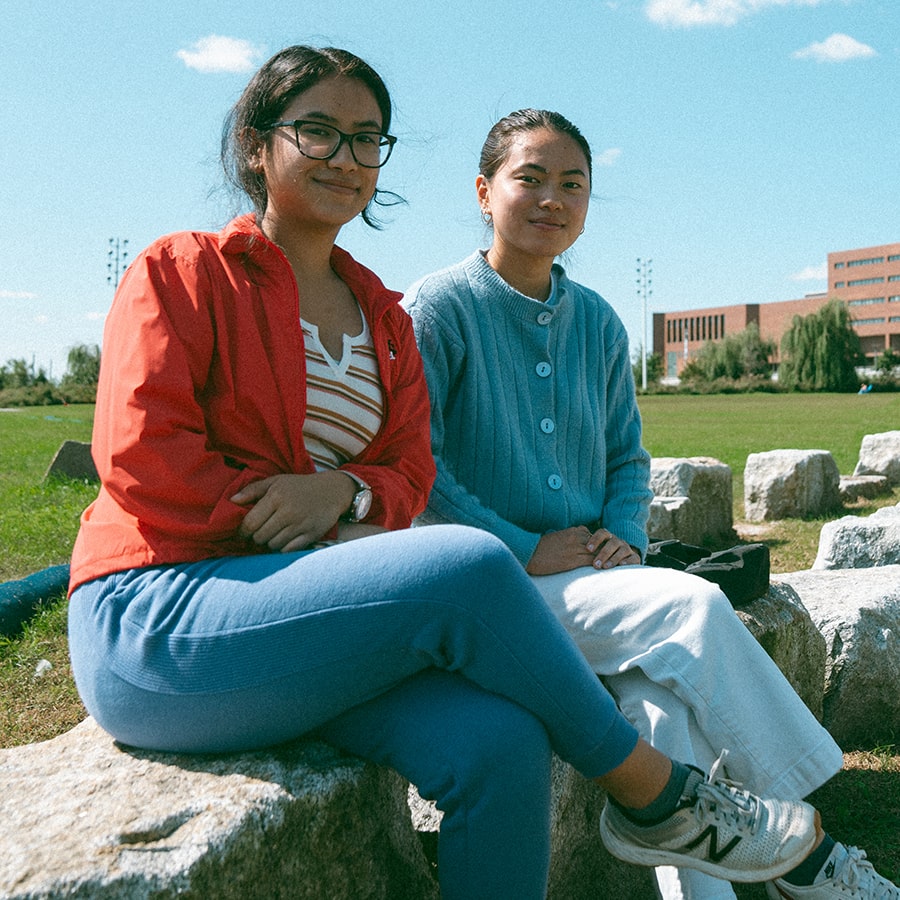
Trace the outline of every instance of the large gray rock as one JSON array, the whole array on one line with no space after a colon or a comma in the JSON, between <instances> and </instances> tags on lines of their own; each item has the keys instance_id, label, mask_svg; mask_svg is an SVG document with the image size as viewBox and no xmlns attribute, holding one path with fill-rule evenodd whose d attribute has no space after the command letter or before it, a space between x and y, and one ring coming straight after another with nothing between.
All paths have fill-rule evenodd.
<instances>
[{"instance_id":1,"label":"large gray rock","mask_svg":"<svg viewBox=\"0 0 900 900\"><path fill-rule=\"evenodd\" d=\"M840 477L837 466L831 454L823 450L796 450L790 449L748 454L744 475L744 493L745 515L748 521L777 520L787 518L800 518L825 514L840 508Z\"/></svg>"},{"instance_id":2,"label":"large gray rock","mask_svg":"<svg viewBox=\"0 0 900 900\"><path fill-rule=\"evenodd\" d=\"M436 898L438 893L406 806L406 784L391 771L340 754L321 743L300 741L272 751L222 757L182 756L122 750L89 718L70 732L50 741L0 751L0 895L5 900L55 900L62 897L89 900L162 900L179 897L225 900L305 900L374 898Z\"/></svg>"},{"instance_id":3,"label":"large gray rock","mask_svg":"<svg viewBox=\"0 0 900 900\"><path fill-rule=\"evenodd\" d=\"M891 493L891 488L887 477L882 475L861 475L845 476L841 475L840 480L839 490L842 503L852 503L860 499L871 499Z\"/></svg>"},{"instance_id":4,"label":"large gray rock","mask_svg":"<svg viewBox=\"0 0 900 900\"><path fill-rule=\"evenodd\" d=\"M91 452L91 444L72 440L65 440L58 449L44 476L45 481L54 477L63 477L81 480L99 481L99 476Z\"/></svg>"},{"instance_id":5,"label":"large gray rock","mask_svg":"<svg viewBox=\"0 0 900 900\"><path fill-rule=\"evenodd\" d=\"M866 517L848 516L826 523L821 529L817 555L812 568L816 570L825 569L853 569L900 564L900 504L892 507L885 507Z\"/></svg>"},{"instance_id":6,"label":"large gray rock","mask_svg":"<svg viewBox=\"0 0 900 900\"><path fill-rule=\"evenodd\" d=\"M730 467L716 459L708 457L676 458L662 457L651 460L650 487L654 494L648 531L655 540L674 538L687 543L702 544L707 541L715 543L734 539L733 520L733 481Z\"/></svg>"},{"instance_id":7,"label":"large gray rock","mask_svg":"<svg viewBox=\"0 0 900 900\"><path fill-rule=\"evenodd\" d=\"M900 431L892 431L870 435L865 435L862 440L858 462L854 471L854 475L883 475L887 477L891 485L900 484Z\"/></svg>"},{"instance_id":8,"label":"large gray rock","mask_svg":"<svg viewBox=\"0 0 900 900\"><path fill-rule=\"evenodd\" d=\"M843 748L870 747L885 742L893 743L900 732L900 566L894 565L867 569L824 571L805 571L773 575L774 580L795 590L827 644L823 712L823 723Z\"/></svg>"}]
</instances>

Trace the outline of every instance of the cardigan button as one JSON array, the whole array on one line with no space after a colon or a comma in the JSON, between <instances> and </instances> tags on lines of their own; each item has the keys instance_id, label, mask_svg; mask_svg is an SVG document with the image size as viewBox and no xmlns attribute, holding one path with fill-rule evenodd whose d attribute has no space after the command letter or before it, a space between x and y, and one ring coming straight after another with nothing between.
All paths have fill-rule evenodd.
<instances>
[{"instance_id":1,"label":"cardigan button","mask_svg":"<svg viewBox=\"0 0 900 900\"><path fill-rule=\"evenodd\" d=\"M537 319L538 324L543 325L548 325L551 321L553 317L552 313L548 311L543 311L538 314Z\"/></svg>"},{"instance_id":2,"label":"cardigan button","mask_svg":"<svg viewBox=\"0 0 900 900\"><path fill-rule=\"evenodd\" d=\"M537 375L542 378L546 378L550 375L552 371L552 365L548 362L539 362L535 368Z\"/></svg>"},{"instance_id":3,"label":"cardigan button","mask_svg":"<svg viewBox=\"0 0 900 900\"><path fill-rule=\"evenodd\" d=\"M561 476L555 474L548 477L547 482L549 487L553 490L559 490L562 486L562 480Z\"/></svg>"},{"instance_id":4,"label":"cardigan button","mask_svg":"<svg viewBox=\"0 0 900 900\"><path fill-rule=\"evenodd\" d=\"M540 428L543 433L547 434L551 434L555 429L555 423L551 418L547 417L540 420Z\"/></svg>"}]
</instances>

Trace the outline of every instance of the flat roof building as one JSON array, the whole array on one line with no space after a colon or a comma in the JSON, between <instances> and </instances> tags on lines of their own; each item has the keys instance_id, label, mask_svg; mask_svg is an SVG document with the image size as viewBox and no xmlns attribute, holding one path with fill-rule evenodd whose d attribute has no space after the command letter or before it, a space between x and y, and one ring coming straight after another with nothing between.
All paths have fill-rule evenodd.
<instances>
[{"instance_id":1,"label":"flat roof building","mask_svg":"<svg viewBox=\"0 0 900 900\"><path fill-rule=\"evenodd\" d=\"M774 342L778 348L783 335L790 327L794 316L805 316L817 311L830 299L838 299L847 305L865 355L872 363L886 349L900 350L900 243L828 253L828 290L823 293L810 294L800 299L752 304L743 304L677 312L653 313L653 352L662 356L666 377L677 377L688 360L708 341L720 340L743 330L752 323L757 324L762 338Z\"/></svg>"}]
</instances>

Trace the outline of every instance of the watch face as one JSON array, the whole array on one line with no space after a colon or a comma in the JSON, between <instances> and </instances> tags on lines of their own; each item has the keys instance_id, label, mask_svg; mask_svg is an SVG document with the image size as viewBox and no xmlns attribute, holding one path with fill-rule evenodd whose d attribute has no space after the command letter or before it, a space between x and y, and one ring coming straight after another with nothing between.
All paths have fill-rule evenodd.
<instances>
[{"instance_id":1,"label":"watch face","mask_svg":"<svg viewBox=\"0 0 900 900\"><path fill-rule=\"evenodd\" d=\"M359 521L363 520L370 510L372 502L372 491L366 488L358 492L355 496L353 506L353 516L354 520Z\"/></svg>"}]
</instances>

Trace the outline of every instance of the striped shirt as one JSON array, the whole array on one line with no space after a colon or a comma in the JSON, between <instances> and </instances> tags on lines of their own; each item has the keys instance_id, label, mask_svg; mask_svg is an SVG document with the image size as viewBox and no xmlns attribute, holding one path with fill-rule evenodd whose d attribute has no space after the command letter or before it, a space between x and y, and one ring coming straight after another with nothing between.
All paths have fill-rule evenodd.
<instances>
[{"instance_id":1,"label":"striped shirt","mask_svg":"<svg viewBox=\"0 0 900 900\"><path fill-rule=\"evenodd\" d=\"M317 325L300 320L306 343L307 386L307 411L303 429L305 444L318 470L335 469L356 456L370 444L383 422L384 401L376 354L365 317L361 316L363 323L362 331L355 338L344 333L341 359L335 361L320 342Z\"/></svg>"}]
</instances>

